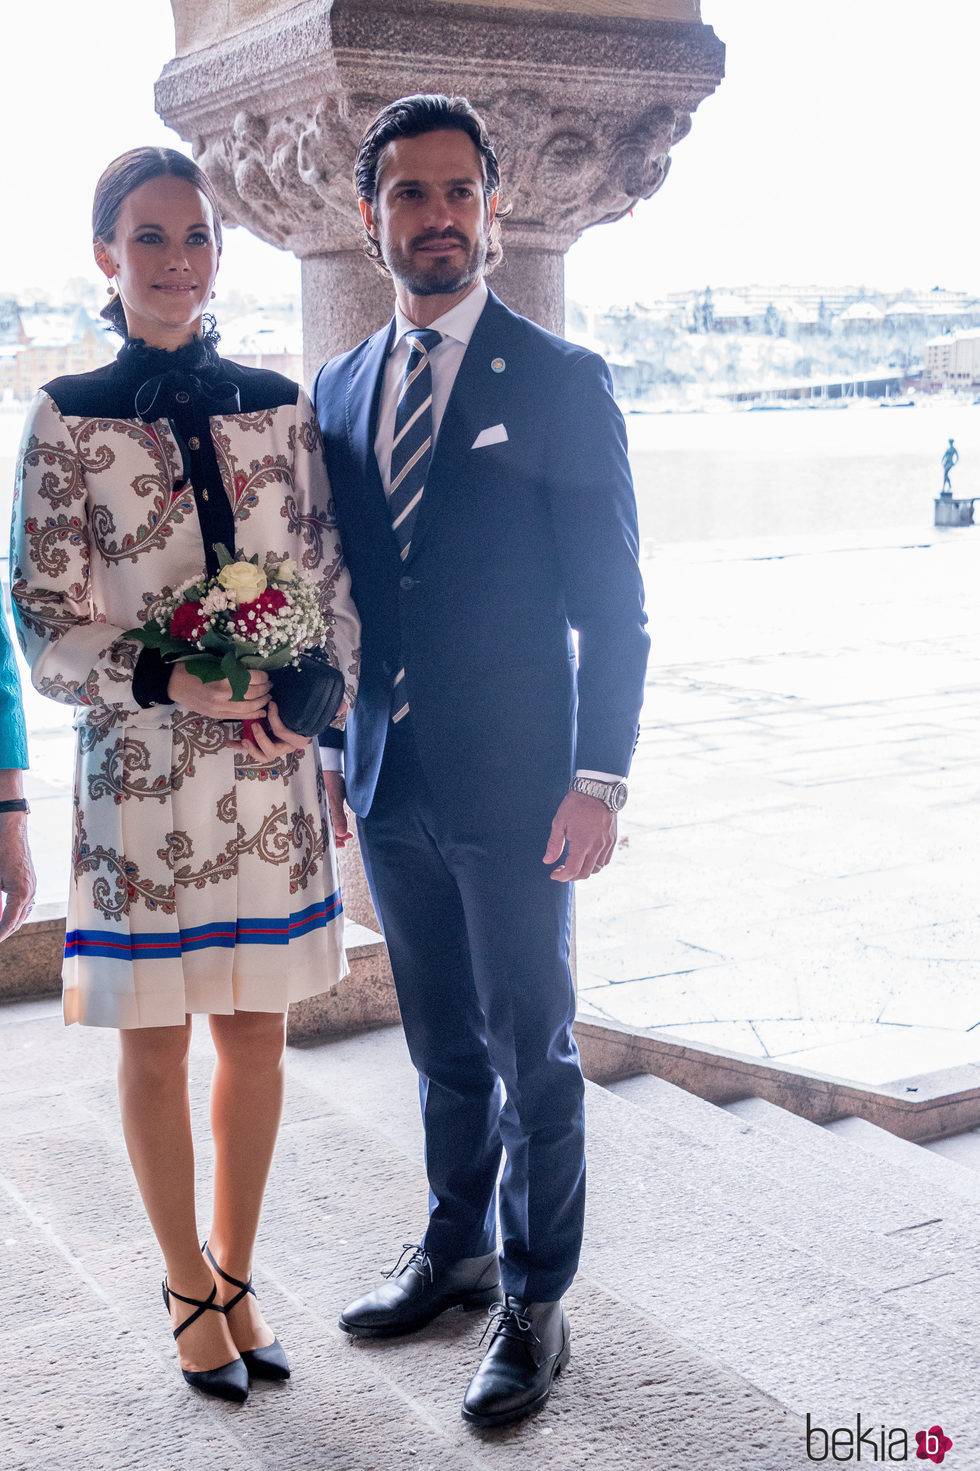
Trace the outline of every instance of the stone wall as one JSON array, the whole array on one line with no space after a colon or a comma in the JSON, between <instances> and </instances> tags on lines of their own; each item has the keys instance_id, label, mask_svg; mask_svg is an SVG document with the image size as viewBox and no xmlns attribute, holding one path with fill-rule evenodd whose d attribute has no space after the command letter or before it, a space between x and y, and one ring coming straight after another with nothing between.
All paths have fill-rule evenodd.
<instances>
[{"instance_id":1,"label":"stone wall","mask_svg":"<svg viewBox=\"0 0 980 1471\"><path fill-rule=\"evenodd\" d=\"M261 21L275 18L297 8L297 0L172 0L175 22L175 51L177 56L183 56L239 34ZM603 18L617 16L640 20L676 20L688 22L700 22L700 0L539 0L533 5L524 0L496 0L502 8L545 11L570 11ZM468 3L468 0L444 0L444 3ZM324 11L331 9L328 3L322 3Z\"/></svg>"}]
</instances>

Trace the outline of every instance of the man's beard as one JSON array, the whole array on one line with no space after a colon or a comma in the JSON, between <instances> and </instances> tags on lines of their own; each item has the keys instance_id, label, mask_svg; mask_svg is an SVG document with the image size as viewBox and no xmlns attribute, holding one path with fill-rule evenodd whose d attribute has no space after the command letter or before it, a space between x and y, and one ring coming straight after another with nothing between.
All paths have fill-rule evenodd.
<instances>
[{"instance_id":1,"label":"man's beard","mask_svg":"<svg viewBox=\"0 0 980 1471\"><path fill-rule=\"evenodd\" d=\"M439 235L418 237L412 244L413 249L406 251L382 238L379 243L384 260L393 277L402 283L414 295L420 297L456 294L472 284L482 273L486 261L487 239L482 235L470 243L460 232L446 231ZM450 239L458 242L463 248L463 259L444 256L434 257L430 260L420 259L414 253L415 248L436 239Z\"/></svg>"}]
</instances>

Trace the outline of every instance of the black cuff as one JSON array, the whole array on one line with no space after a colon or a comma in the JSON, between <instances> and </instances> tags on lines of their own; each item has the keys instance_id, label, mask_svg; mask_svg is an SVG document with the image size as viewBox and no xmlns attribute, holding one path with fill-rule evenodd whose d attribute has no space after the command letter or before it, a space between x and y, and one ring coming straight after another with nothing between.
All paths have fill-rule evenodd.
<instances>
[{"instance_id":1,"label":"black cuff","mask_svg":"<svg viewBox=\"0 0 980 1471\"><path fill-rule=\"evenodd\" d=\"M319 732L318 737L318 743L321 748L330 748L339 749L343 747L344 743L344 733L331 727L327 727Z\"/></svg>"},{"instance_id":2,"label":"black cuff","mask_svg":"<svg viewBox=\"0 0 980 1471\"><path fill-rule=\"evenodd\" d=\"M139 654L134 670L132 683L134 699L139 706L146 708L156 705L167 705L175 703L169 696L168 691L169 678L173 670L173 665L165 662L159 650L144 647Z\"/></svg>"}]
</instances>

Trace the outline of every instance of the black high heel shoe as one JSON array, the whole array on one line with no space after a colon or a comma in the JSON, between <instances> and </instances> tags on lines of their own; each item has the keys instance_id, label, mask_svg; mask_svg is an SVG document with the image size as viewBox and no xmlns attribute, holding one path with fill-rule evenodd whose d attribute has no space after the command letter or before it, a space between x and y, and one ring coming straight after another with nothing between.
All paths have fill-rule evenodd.
<instances>
[{"instance_id":1,"label":"black high heel shoe","mask_svg":"<svg viewBox=\"0 0 980 1471\"><path fill-rule=\"evenodd\" d=\"M182 1370L185 1381L192 1387L207 1395L236 1403L243 1403L249 1394L248 1371L241 1356L213 1370L197 1371ZM216 1284L206 1300L193 1299L182 1295L169 1288L166 1278L162 1282L163 1299L168 1311L172 1297L197 1309L172 1332L175 1340L208 1309L224 1314L225 1308L215 1302L217 1291Z\"/></svg>"},{"instance_id":2,"label":"black high heel shoe","mask_svg":"<svg viewBox=\"0 0 980 1471\"><path fill-rule=\"evenodd\" d=\"M282 1346L276 1336L271 1344L249 1350L240 1350L241 1358L250 1377L281 1381L290 1378L291 1371ZM202 1245L202 1251L211 1268L222 1280L240 1290L222 1309L227 1315L248 1293L256 1297L251 1275L247 1283L233 1277L220 1268L206 1242Z\"/></svg>"}]
</instances>

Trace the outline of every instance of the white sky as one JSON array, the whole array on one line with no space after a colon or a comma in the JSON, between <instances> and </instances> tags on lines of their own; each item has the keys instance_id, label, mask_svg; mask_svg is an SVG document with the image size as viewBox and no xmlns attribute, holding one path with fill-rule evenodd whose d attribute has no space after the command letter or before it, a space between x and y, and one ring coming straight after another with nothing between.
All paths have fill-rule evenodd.
<instances>
[{"instance_id":1,"label":"white sky","mask_svg":"<svg viewBox=\"0 0 980 1471\"><path fill-rule=\"evenodd\" d=\"M704 18L728 45L727 78L696 114L691 135L674 149L672 172L661 192L622 222L588 231L568 256L567 292L581 301L640 300L690 286L755 282L867 283L887 287L943 285L980 292L976 245L977 66L980 55L980 6L973 0L818 0L702 0ZM131 145L179 141L154 115L152 87L174 48L169 0L138 0L99 10L75 0L26 0L6 7L0 26L5 62L0 104L6 227L0 238L0 295L34 286L56 289L72 276L101 281L92 262L89 223L93 184L105 163ZM266 295L298 285L297 262L237 230L229 232L219 285Z\"/></svg>"}]
</instances>

